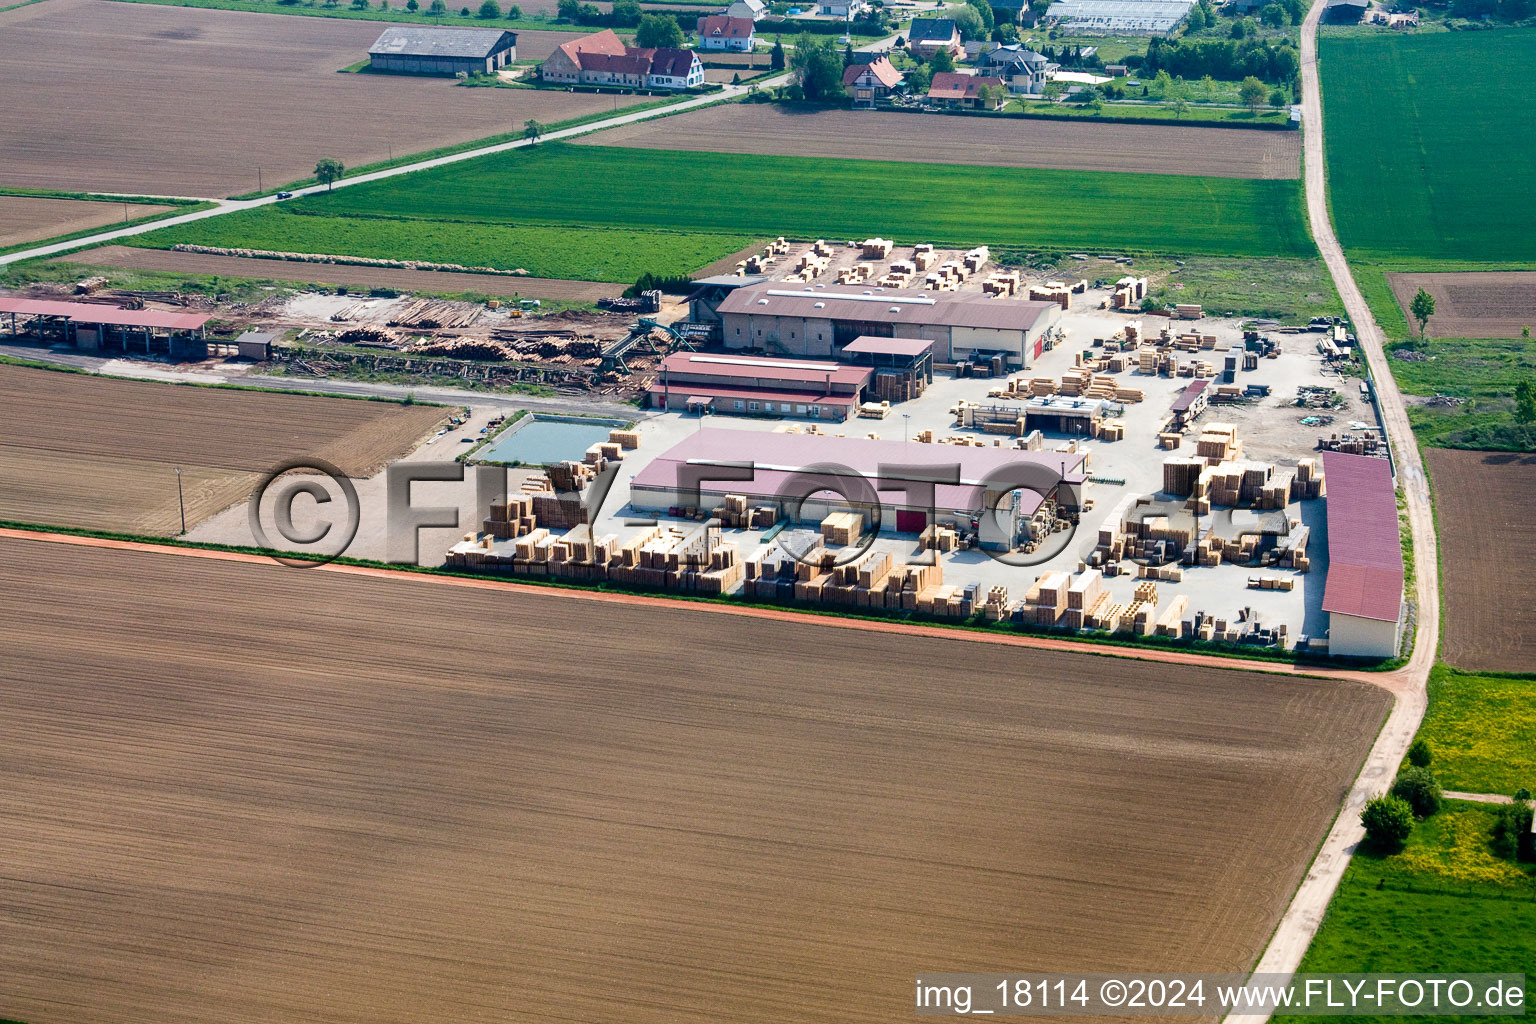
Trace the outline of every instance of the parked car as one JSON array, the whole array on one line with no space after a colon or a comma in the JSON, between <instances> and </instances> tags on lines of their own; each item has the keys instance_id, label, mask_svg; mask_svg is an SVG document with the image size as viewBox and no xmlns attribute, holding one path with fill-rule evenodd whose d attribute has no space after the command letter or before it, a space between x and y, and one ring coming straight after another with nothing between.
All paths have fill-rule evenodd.
<instances>
[{"instance_id":1,"label":"parked car","mask_svg":"<svg viewBox=\"0 0 1536 1024\"><path fill-rule=\"evenodd\" d=\"M290 191L283 191L276 194L278 195L275 197L279 200L285 200L293 197L294 193Z\"/></svg>"}]
</instances>

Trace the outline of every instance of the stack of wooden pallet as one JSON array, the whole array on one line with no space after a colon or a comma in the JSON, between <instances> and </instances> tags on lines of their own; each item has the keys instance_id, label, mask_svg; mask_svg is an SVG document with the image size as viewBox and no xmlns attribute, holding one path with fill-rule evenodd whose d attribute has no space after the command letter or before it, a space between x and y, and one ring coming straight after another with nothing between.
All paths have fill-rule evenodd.
<instances>
[{"instance_id":1,"label":"stack of wooden pallet","mask_svg":"<svg viewBox=\"0 0 1536 1024\"><path fill-rule=\"evenodd\" d=\"M959 546L959 536L956 530L936 524L930 524L920 534L920 544L923 549L941 552L949 552L957 550Z\"/></svg>"},{"instance_id":2,"label":"stack of wooden pallet","mask_svg":"<svg viewBox=\"0 0 1536 1024\"><path fill-rule=\"evenodd\" d=\"M1067 594L1070 578L1067 573L1060 571L1051 571L1040 576L1027 591L1022 607L1016 612L1019 619L1026 624L1041 626L1055 626L1066 608Z\"/></svg>"},{"instance_id":3,"label":"stack of wooden pallet","mask_svg":"<svg viewBox=\"0 0 1536 1024\"><path fill-rule=\"evenodd\" d=\"M857 544L863 533L864 521L862 514L851 512L835 512L824 518L820 525L820 531L825 543L831 546L847 546Z\"/></svg>"},{"instance_id":4,"label":"stack of wooden pallet","mask_svg":"<svg viewBox=\"0 0 1536 1024\"><path fill-rule=\"evenodd\" d=\"M1325 493L1325 484L1324 475L1316 459L1304 458L1298 461L1297 469L1292 481L1290 497L1294 500L1321 498Z\"/></svg>"}]
</instances>

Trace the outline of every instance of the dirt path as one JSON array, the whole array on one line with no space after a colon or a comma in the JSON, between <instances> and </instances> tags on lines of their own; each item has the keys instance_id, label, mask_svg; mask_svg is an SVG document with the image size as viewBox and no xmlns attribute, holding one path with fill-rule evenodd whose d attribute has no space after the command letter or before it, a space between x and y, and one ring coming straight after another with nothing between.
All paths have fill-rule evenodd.
<instances>
[{"instance_id":1,"label":"dirt path","mask_svg":"<svg viewBox=\"0 0 1536 1024\"><path fill-rule=\"evenodd\" d=\"M510 276L300 262L118 246L106 246L67 255L64 260L72 263L191 274L213 274L229 277L362 287L388 287L413 292L475 292L490 295L593 302L600 298L620 294L627 285L611 283Z\"/></svg>"},{"instance_id":2,"label":"dirt path","mask_svg":"<svg viewBox=\"0 0 1536 1024\"><path fill-rule=\"evenodd\" d=\"M1514 797L1498 794L1473 793L1457 791L1444 791L1443 796L1448 799L1462 800L1494 804L1514 804Z\"/></svg>"},{"instance_id":3,"label":"dirt path","mask_svg":"<svg viewBox=\"0 0 1536 1024\"><path fill-rule=\"evenodd\" d=\"M1357 815L1364 802L1387 789L1418 728L1427 707L1426 683L1438 650L1440 621L1437 541L1428 482L1403 400L1386 360L1384 336L1354 280L1329 219L1320 84L1317 63L1317 29L1326 2L1317 0L1310 9L1301 31L1305 191L1311 230L1368 358L1399 483L1405 492L1415 554L1417 623L1413 654L1408 664L1385 680L1397 696L1394 707L1329 833L1256 968L1255 974L1289 974L1295 972L1315 935L1352 854L1364 834ZM1259 1024L1269 1015L1233 1015L1227 1021Z\"/></svg>"}]
</instances>

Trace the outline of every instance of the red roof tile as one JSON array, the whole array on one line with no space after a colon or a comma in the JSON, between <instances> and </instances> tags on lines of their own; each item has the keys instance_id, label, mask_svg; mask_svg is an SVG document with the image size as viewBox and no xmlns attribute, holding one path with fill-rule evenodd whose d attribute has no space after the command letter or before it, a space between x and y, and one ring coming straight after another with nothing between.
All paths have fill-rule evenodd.
<instances>
[{"instance_id":1,"label":"red roof tile","mask_svg":"<svg viewBox=\"0 0 1536 1024\"><path fill-rule=\"evenodd\" d=\"M724 15L712 15L698 19L697 30L700 37L720 38L744 40L753 37L754 23L751 18L737 18Z\"/></svg>"}]
</instances>

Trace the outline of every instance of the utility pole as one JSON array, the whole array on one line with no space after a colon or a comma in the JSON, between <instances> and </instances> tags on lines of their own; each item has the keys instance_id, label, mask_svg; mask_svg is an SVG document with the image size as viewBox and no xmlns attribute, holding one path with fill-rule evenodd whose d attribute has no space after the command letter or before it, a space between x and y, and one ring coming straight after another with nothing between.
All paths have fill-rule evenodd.
<instances>
[{"instance_id":1,"label":"utility pole","mask_svg":"<svg viewBox=\"0 0 1536 1024\"><path fill-rule=\"evenodd\" d=\"M258 166L258 192L264 191L262 184L262 171L260 166Z\"/></svg>"},{"instance_id":2,"label":"utility pole","mask_svg":"<svg viewBox=\"0 0 1536 1024\"><path fill-rule=\"evenodd\" d=\"M182 472L180 467L176 467L177 482L178 488L178 502L180 510L181 526L181 535L185 535L186 531L185 510L182 483Z\"/></svg>"}]
</instances>

